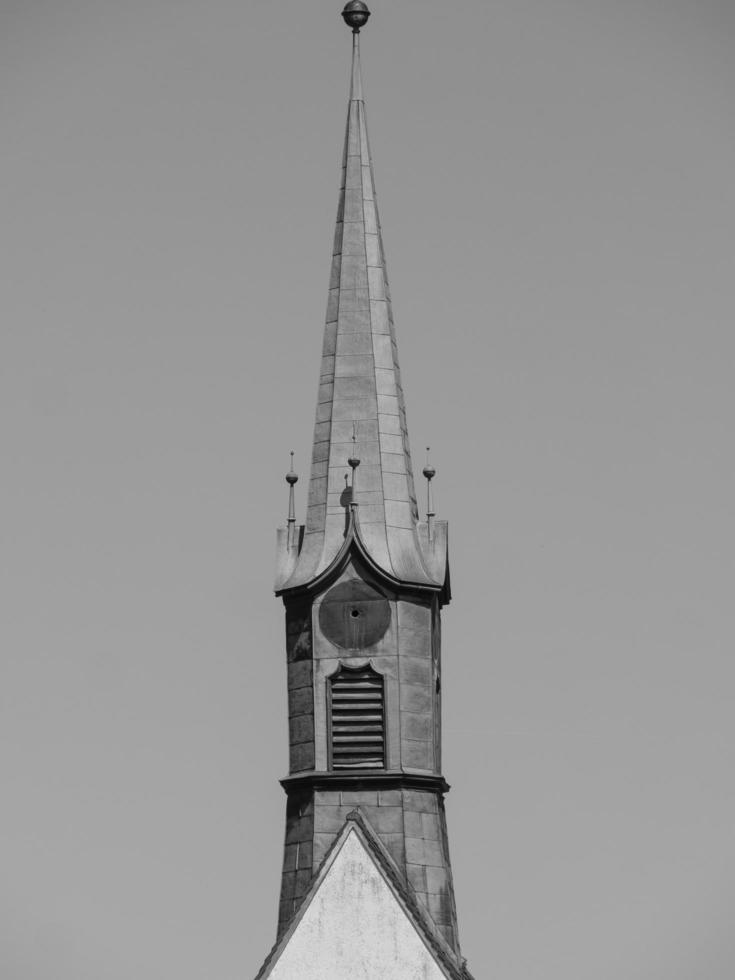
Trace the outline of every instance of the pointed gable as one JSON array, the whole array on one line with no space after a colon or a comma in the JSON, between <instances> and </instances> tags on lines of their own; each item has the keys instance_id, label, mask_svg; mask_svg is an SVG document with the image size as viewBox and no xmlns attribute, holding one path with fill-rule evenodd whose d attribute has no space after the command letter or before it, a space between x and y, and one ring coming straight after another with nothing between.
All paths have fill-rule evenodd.
<instances>
[{"instance_id":1,"label":"pointed gable","mask_svg":"<svg viewBox=\"0 0 735 980\"><path fill-rule=\"evenodd\" d=\"M353 812L326 858L290 927L271 953L256 980L415 980L470 980L470 975L415 903L383 846L360 815Z\"/></svg>"}]
</instances>

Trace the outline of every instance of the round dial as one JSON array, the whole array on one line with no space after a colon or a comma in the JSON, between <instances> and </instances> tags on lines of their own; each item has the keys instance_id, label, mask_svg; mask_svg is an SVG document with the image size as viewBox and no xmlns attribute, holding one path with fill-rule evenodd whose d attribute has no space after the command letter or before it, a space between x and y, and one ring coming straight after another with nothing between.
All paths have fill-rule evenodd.
<instances>
[{"instance_id":1,"label":"round dial","mask_svg":"<svg viewBox=\"0 0 735 980\"><path fill-rule=\"evenodd\" d=\"M344 649L358 650L374 645L384 636L390 622L391 612L389 601L374 588L361 580L350 580L334 586L327 594L321 604L319 611L319 624L322 632L330 642Z\"/></svg>"}]
</instances>

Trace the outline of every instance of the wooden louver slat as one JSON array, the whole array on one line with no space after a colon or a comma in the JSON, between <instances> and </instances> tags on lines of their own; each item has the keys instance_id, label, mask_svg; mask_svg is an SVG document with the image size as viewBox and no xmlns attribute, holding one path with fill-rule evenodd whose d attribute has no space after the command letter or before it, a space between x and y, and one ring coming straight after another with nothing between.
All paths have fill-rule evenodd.
<instances>
[{"instance_id":1,"label":"wooden louver slat","mask_svg":"<svg viewBox=\"0 0 735 980\"><path fill-rule=\"evenodd\" d=\"M379 769L384 767L385 761L384 730L384 692L383 677L368 667L356 670L343 667L339 673L333 676L330 683L331 745L332 768L337 769Z\"/></svg>"}]
</instances>

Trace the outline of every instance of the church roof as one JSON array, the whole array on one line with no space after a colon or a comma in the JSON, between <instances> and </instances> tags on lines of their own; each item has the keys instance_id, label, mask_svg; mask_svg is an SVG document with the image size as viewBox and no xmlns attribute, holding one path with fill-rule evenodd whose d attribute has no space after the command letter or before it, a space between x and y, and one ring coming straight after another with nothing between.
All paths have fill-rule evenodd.
<instances>
[{"instance_id":1,"label":"church roof","mask_svg":"<svg viewBox=\"0 0 735 980\"><path fill-rule=\"evenodd\" d=\"M435 521L430 529L419 520L386 265L376 199L373 167L369 147L360 65L359 32L353 32L352 72L325 329L305 528L296 536L282 536L276 586L278 593L309 586L335 563L350 527L374 565L390 578L434 590L446 587L446 525ZM359 514L350 522L350 510Z\"/></svg>"},{"instance_id":2,"label":"church roof","mask_svg":"<svg viewBox=\"0 0 735 980\"><path fill-rule=\"evenodd\" d=\"M378 978L382 980L473 980L463 959L456 954L416 899L376 833L359 810L353 810L347 818L288 927L271 951L256 978L263 980L329 980L333 977Z\"/></svg>"}]
</instances>

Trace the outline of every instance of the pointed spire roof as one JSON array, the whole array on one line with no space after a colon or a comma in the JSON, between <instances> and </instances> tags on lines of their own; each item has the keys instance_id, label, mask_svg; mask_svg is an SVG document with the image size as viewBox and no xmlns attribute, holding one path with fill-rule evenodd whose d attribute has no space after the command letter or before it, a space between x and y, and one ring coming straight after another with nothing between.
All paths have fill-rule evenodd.
<instances>
[{"instance_id":1,"label":"pointed spire roof","mask_svg":"<svg viewBox=\"0 0 735 980\"><path fill-rule=\"evenodd\" d=\"M354 31L350 93L324 338L306 522L298 553L279 560L278 592L305 587L325 573L343 551L348 535L355 535L371 563L392 579L435 589L443 588L446 576L445 525L435 524L434 540L429 543L425 525L419 523L388 279L376 200L373 166L369 148L360 64L359 30L346 15L356 13L345 8L344 18Z\"/></svg>"}]
</instances>

